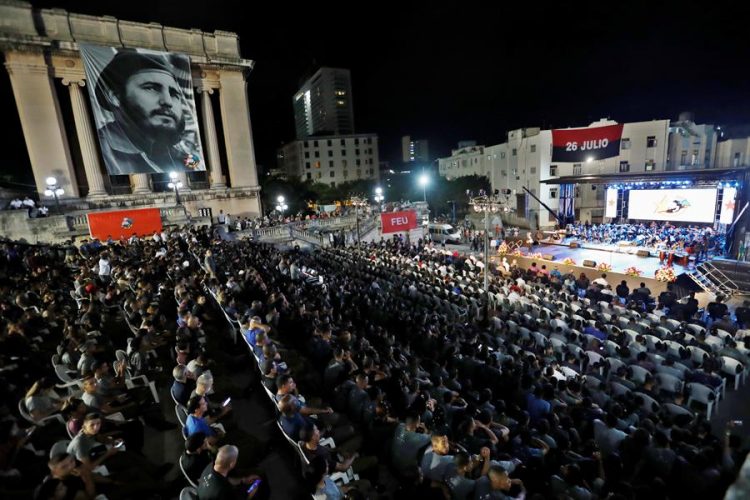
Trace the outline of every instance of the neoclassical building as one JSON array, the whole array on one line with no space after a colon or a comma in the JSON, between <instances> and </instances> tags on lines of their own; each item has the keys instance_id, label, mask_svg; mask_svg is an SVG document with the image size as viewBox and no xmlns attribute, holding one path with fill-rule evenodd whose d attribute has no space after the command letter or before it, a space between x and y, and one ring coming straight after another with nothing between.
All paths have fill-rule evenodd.
<instances>
[{"instance_id":1,"label":"neoclassical building","mask_svg":"<svg viewBox=\"0 0 750 500\"><path fill-rule=\"evenodd\" d=\"M141 174L125 176L110 176L104 167L86 88L87 80L79 49L80 42L115 47L141 48L186 54L190 57L193 87L206 164L206 172L179 173L183 187L180 194L185 207L194 215L219 210L238 215L258 215L261 211L260 196L247 91L247 79L255 63L240 56L238 36L234 33L219 31L207 33L194 29L185 29L126 21L107 16L100 17L71 13L61 9L35 9L27 1L1 0L0 5L0 50L4 55L38 194L43 200L47 177L55 177L64 193L60 201L69 211L131 206L166 206L174 203L174 193L166 187L168 180L161 174Z\"/></svg>"}]
</instances>

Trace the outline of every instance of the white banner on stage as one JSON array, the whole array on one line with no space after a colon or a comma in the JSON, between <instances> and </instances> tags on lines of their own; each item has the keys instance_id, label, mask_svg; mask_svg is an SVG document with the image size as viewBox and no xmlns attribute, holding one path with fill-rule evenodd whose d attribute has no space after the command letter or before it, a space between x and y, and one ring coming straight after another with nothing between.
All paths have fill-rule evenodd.
<instances>
[{"instance_id":1,"label":"white banner on stage","mask_svg":"<svg viewBox=\"0 0 750 500\"><path fill-rule=\"evenodd\" d=\"M731 224L735 213L737 189L733 187L727 187L723 189L722 204L719 222L723 224Z\"/></svg>"},{"instance_id":2,"label":"white banner on stage","mask_svg":"<svg viewBox=\"0 0 750 500\"><path fill-rule=\"evenodd\" d=\"M610 218L617 218L617 207L618 189L614 188L608 188L606 192L606 198L605 217Z\"/></svg>"}]
</instances>

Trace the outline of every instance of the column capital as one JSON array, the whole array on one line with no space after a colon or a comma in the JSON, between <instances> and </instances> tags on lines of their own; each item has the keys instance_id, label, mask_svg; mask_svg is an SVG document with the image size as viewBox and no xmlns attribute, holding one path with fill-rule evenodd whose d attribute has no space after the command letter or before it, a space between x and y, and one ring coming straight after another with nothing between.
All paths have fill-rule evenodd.
<instances>
[{"instance_id":1,"label":"column capital","mask_svg":"<svg viewBox=\"0 0 750 500\"><path fill-rule=\"evenodd\" d=\"M218 90L218 87L208 84L199 83L196 87L197 94L198 93L203 94L207 94L212 95L217 88Z\"/></svg>"},{"instance_id":2,"label":"column capital","mask_svg":"<svg viewBox=\"0 0 750 500\"><path fill-rule=\"evenodd\" d=\"M66 77L62 79L62 84L65 86L70 86L72 85L80 87L85 87L86 83L85 79L83 78L70 77Z\"/></svg>"}]
</instances>

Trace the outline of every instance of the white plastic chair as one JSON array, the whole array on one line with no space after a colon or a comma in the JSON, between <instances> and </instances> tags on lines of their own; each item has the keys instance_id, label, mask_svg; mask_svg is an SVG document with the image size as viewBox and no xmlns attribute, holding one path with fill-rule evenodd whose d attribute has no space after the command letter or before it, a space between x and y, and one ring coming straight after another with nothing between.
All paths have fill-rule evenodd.
<instances>
[{"instance_id":1,"label":"white plastic chair","mask_svg":"<svg viewBox=\"0 0 750 500\"><path fill-rule=\"evenodd\" d=\"M698 402L706 406L706 419L710 420L712 412L716 399L716 394L712 389L702 384L696 383L688 383L689 397L686 405L690 408L693 402Z\"/></svg>"},{"instance_id":2,"label":"white plastic chair","mask_svg":"<svg viewBox=\"0 0 750 500\"><path fill-rule=\"evenodd\" d=\"M670 393L681 393L684 386L684 382L680 379L673 375L668 373L658 373L658 371L655 375L655 380L656 380L660 390L666 391Z\"/></svg>"},{"instance_id":3,"label":"white plastic chair","mask_svg":"<svg viewBox=\"0 0 750 500\"><path fill-rule=\"evenodd\" d=\"M691 354L691 358L694 363L702 365L705 359L709 356L707 352L700 348L695 346L688 346L687 348Z\"/></svg>"},{"instance_id":4,"label":"white plastic chair","mask_svg":"<svg viewBox=\"0 0 750 500\"><path fill-rule=\"evenodd\" d=\"M725 356L721 356L722 365L721 372L734 378L734 388L736 391L739 387L740 383L744 383L745 375L746 375L744 366L737 360L733 358Z\"/></svg>"},{"instance_id":5,"label":"white plastic chair","mask_svg":"<svg viewBox=\"0 0 750 500\"><path fill-rule=\"evenodd\" d=\"M179 500L197 500L198 496L197 489L194 487L186 487L181 490L179 496Z\"/></svg>"},{"instance_id":6,"label":"white plastic chair","mask_svg":"<svg viewBox=\"0 0 750 500\"><path fill-rule=\"evenodd\" d=\"M634 392L633 394L634 396L642 398L643 401L641 405L641 409L649 413L657 413L660 407L659 403L655 399L648 395L644 393L640 392Z\"/></svg>"},{"instance_id":7,"label":"white plastic chair","mask_svg":"<svg viewBox=\"0 0 750 500\"><path fill-rule=\"evenodd\" d=\"M183 464L183 455L181 455L178 461L179 465L179 467L184 477L190 485L190 486L194 488L198 488L198 486L187 474Z\"/></svg>"}]
</instances>

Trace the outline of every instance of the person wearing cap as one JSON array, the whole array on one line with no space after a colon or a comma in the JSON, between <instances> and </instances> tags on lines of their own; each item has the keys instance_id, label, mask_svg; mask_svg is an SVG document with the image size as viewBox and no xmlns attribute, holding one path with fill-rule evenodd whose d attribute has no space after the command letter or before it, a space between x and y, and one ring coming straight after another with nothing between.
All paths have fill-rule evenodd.
<instances>
[{"instance_id":1,"label":"person wearing cap","mask_svg":"<svg viewBox=\"0 0 750 500\"><path fill-rule=\"evenodd\" d=\"M166 173L172 171L184 171L185 152L178 147L185 133L186 118L185 107L186 99L179 81L175 75L180 69L175 66L180 60L174 56L151 53L143 53L132 50L120 50L100 74L96 83L95 98L100 108L111 112L114 118L98 129L102 154L110 175L142 173Z\"/></svg>"}]
</instances>

